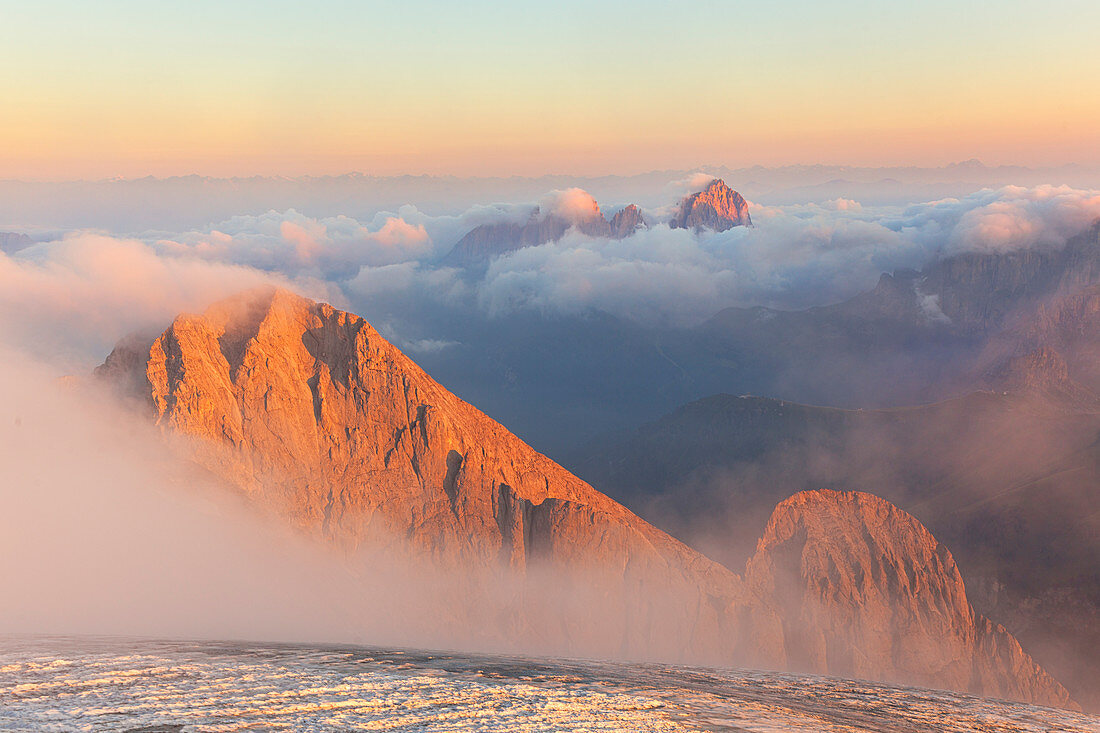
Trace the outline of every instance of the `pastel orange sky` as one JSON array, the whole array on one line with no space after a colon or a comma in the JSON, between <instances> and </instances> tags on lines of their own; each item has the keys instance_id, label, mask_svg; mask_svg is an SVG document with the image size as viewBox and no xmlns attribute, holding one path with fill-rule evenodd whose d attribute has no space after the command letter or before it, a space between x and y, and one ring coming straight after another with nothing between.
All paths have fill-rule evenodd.
<instances>
[{"instance_id":1,"label":"pastel orange sky","mask_svg":"<svg viewBox=\"0 0 1100 733\"><path fill-rule=\"evenodd\" d=\"M553 5L479 2L456 4L320 1L165 4L118 1L96 4L50 0L8 9L0 33L0 60L7 71L0 79L0 178L58 179L180 174L249 175L453 173L463 175L603 174L710 165L821 163L864 165L939 165L967 158L1023 165L1100 164L1100 89L1093 78L1100 65L1100 3L1067 0L954 3L785 2L771 3L560 2Z\"/></svg>"}]
</instances>

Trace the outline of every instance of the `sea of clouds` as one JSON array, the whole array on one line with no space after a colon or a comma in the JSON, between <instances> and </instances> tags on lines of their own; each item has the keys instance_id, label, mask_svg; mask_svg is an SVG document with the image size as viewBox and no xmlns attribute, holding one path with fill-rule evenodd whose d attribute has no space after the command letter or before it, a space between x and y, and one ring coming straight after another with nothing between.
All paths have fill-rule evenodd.
<instances>
[{"instance_id":1,"label":"sea of clouds","mask_svg":"<svg viewBox=\"0 0 1100 733\"><path fill-rule=\"evenodd\" d=\"M781 206L751 203L752 226L711 233L669 228L666 223L677 198L698 182L688 178L666 185L670 205L644 210L652 226L622 240L586 236L573 229L557 242L506 253L481 266L464 270L441 262L462 235L481 224L557 214L574 220L594 204L580 189L555 191L527 204L477 205L455 215L430 215L409 204L362 221L348 216L309 217L292 209L232 217L192 231L145 231L127 237L83 230L36 236L35 245L0 255L0 336L37 353L74 359L100 359L125 332L162 328L177 312L200 310L214 299L268 281L395 323L414 312L421 323L403 345L415 351L447 348L447 333L432 331L435 315L490 320L519 311L574 315L595 309L635 321L676 326L700 322L724 307L761 305L792 309L837 302L872 287L883 272L921 267L936 258L967 252L999 252L1061 245L1100 217L1100 191L1054 186L988 188L966 196L901 206L866 206L849 199ZM390 335L401 343L400 325Z\"/></svg>"}]
</instances>

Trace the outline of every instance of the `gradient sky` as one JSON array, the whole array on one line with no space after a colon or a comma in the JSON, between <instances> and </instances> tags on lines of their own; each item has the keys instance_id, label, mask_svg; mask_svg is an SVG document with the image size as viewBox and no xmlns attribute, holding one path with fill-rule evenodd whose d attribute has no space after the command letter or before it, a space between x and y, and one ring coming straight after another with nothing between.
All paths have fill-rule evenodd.
<instances>
[{"instance_id":1,"label":"gradient sky","mask_svg":"<svg viewBox=\"0 0 1100 733\"><path fill-rule=\"evenodd\" d=\"M694 2L563 0L554 3L452 2L253 1L61 0L0 2L0 178L62 179L197 173L212 175L365 173L598 174L699 166L805 163L938 165L968 158L1027 165L1100 164L1100 3L1095 0L806 1Z\"/></svg>"}]
</instances>

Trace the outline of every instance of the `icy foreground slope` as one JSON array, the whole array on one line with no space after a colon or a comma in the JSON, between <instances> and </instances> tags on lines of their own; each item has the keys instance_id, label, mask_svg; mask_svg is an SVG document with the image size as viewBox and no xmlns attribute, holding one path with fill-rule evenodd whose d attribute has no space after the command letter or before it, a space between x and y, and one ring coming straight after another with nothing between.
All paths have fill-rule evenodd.
<instances>
[{"instance_id":1,"label":"icy foreground slope","mask_svg":"<svg viewBox=\"0 0 1100 733\"><path fill-rule=\"evenodd\" d=\"M252 730L335 731L349 730L618 731L973 731L1100 731L1100 718L1048 708L976 698L960 694L819 677L698 668L377 650L354 647L318 647L233 643L28 637L2 639L0 655L0 729L7 731L183 731L187 733Z\"/></svg>"}]
</instances>

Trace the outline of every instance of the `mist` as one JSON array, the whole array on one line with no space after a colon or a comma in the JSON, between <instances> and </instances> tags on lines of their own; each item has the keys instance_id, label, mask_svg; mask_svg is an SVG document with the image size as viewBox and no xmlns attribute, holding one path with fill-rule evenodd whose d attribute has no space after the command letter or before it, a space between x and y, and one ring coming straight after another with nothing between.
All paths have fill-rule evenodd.
<instances>
[{"instance_id":1,"label":"mist","mask_svg":"<svg viewBox=\"0 0 1100 733\"><path fill-rule=\"evenodd\" d=\"M747 396L717 395L690 404L622 438L594 444L568 463L580 476L688 544L731 568L745 567L776 504L796 492L817 489L871 492L915 516L955 556L973 606L996 622L1007 625L1031 654L1061 680L1087 708L1099 705L1100 670L1097 666L1100 545L1100 519L1095 510L1095 487L1099 479L1095 449L1100 423L1095 411L1077 411L1040 393L1007 393L980 392L930 405L878 410L842 410Z\"/></svg>"},{"instance_id":2,"label":"mist","mask_svg":"<svg viewBox=\"0 0 1100 733\"><path fill-rule=\"evenodd\" d=\"M928 394L928 378L897 379L900 370L932 375L974 345L949 343L907 368L908 355L883 354L866 388L845 383L855 365L835 354L816 378L785 363L758 367L750 353L735 360L761 373L727 374L731 359L700 346L701 333L714 340L707 322L728 308L767 308L781 313L839 303L873 289L883 273L914 269L956 254L1055 250L1100 213L1096 190L1047 185L982 189L960 197L888 206L844 198L786 204L750 201L755 227L716 232L675 231L660 223L683 194L722 169L638 179L651 203L642 207L653 225L619 241L571 232L555 242L510 252L474 269L440 264L463 234L484 223L525 220L534 210L567 212L588 198L560 179L516 186L509 198L483 199L466 206L467 186L453 181L450 213L432 214L408 200L359 218L347 213L360 205L336 197L328 215L305 214L307 207L235 215L186 230L145 230L126 236L84 230L35 233L36 243L0 256L0 307L10 315L0 319L8 341L52 362L64 358L72 371L89 370L128 332L154 333L178 312L195 311L232 292L266 282L280 284L362 315L448 388L481 407L540 449L555 456L605 432L630 428L700 396L731 389L847 406L872 406L939 397L946 390ZM548 359L542 351L556 338L569 345L570 360ZM926 319L947 324L936 295L925 297ZM586 384L571 379L571 364L585 364ZM593 191L606 216L620 206Z\"/></svg>"},{"instance_id":3,"label":"mist","mask_svg":"<svg viewBox=\"0 0 1100 733\"><path fill-rule=\"evenodd\" d=\"M673 643L625 647L620 640L631 601L606 593L605 569L594 563L584 572L532 561L525 576L512 575L506 568L457 566L431 557L374 523L368 539L351 546L294 526L273 504L239 492L230 483L201 468L187 439L162 431L149 419L147 405L127 398L93 378L64 376L53 367L6 348L0 355L0 447L4 478L0 485L0 583L6 589L0 611L0 634L114 635L163 638L352 643L378 646L678 661L708 660ZM674 598L645 602L650 623L667 625L679 612Z\"/></svg>"},{"instance_id":4,"label":"mist","mask_svg":"<svg viewBox=\"0 0 1100 733\"><path fill-rule=\"evenodd\" d=\"M120 235L167 227L178 231L205 226L240 214L255 215L294 208L313 219L345 215L362 220L411 204L433 215L458 215L472 207L496 201L522 206L543 197L548 191L579 187L591 193L606 210L632 203L648 208L664 206L686 192L698 170L661 171L628 176L586 176L552 175L530 177L378 176L356 173L339 176L216 178L199 176L71 181L0 181L0 228L25 227L38 234L76 229L97 229ZM1081 165L1040 168L983 165L978 160L940 167L866 167L831 165L732 168L716 165L706 166L706 173L721 177L750 200L779 205L821 203L845 197L870 205L903 206L912 202L964 197L984 188L1054 184L1084 188L1095 187L1100 171Z\"/></svg>"},{"instance_id":5,"label":"mist","mask_svg":"<svg viewBox=\"0 0 1100 733\"><path fill-rule=\"evenodd\" d=\"M1 582L12 591L0 618L2 632L97 633L184 637L322 641L714 662L705 653L679 651L670 637L627 648L617 635L622 617L640 617L632 601L602 596L603 569L584 579L536 566L522 582L499 572L455 572L411 553L398 537L381 537L361 546L336 546L314 533L287 527L286 518L201 471L139 405L102 393L87 376L119 339L136 332L147 339L161 332L178 312L200 312L213 301L257 285L279 285L359 313L448 388L498 419L540 450L562 456L602 434L633 427L700 396L751 385L755 368L792 393L813 386L763 362L740 372L722 370L747 358L719 352L704 325L725 308L765 308L763 319L839 303L872 289L885 271L916 269L951 256L1056 251L1100 215L1100 193L1063 186L1005 187L905 205L867 203L845 197L789 204L751 202L755 227L716 232L673 230L661 222L679 196L699 181L686 177L664 182L644 210L653 225L619 241L570 231L558 241L507 253L475 268L441 264L456 240L478 224L524 220L536 210L574 217L591 207L590 192L562 185L516 201L497 199L434 215L408 202L358 218L346 214L310 215L297 208L242 214L175 231L161 228L123 235L84 230L34 233L36 241L0 255L0 320L4 461ZM831 450L792 447L733 466L706 466L658 496L621 493L614 496L736 573L774 503L794 492L819 485L866 490L895 499L949 543L967 536L963 527L939 524L917 487L943 487L974 454L1001 456L971 500L978 507L997 481L1032 468L1010 460L1020 446L1037 447L1030 423L1010 417L1007 428L979 446L976 436L946 454L911 438L905 454L876 427L813 436ZM813 366L825 382L841 371L897 386L897 364L917 353L902 350L876 374L862 351ZM994 601L997 574L963 546L959 561L980 602L996 611L1018 600ZM929 324L951 325L936 296L921 301ZM665 623L676 615L674 599L658 599L646 613ZM941 353L930 351L909 367L927 377ZM957 418L935 428L967 431ZM1053 438L1041 444L1055 454L1061 443Z\"/></svg>"}]
</instances>

